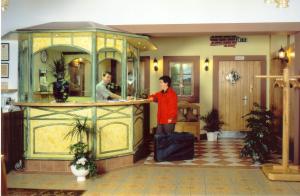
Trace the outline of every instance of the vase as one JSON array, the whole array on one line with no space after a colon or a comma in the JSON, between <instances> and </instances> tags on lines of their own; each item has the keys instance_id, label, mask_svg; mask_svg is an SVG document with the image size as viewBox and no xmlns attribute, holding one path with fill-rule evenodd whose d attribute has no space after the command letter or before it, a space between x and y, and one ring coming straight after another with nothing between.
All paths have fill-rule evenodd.
<instances>
[{"instance_id":1,"label":"vase","mask_svg":"<svg viewBox=\"0 0 300 196\"><path fill-rule=\"evenodd\" d=\"M210 141L217 141L218 136L218 132L207 132L207 140Z\"/></svg>"},{"instance_id":2,"label":"vase","mask_svg":"<svg viewBox=\"0 0 300 196\"><path fill-rule=\"evenodd\" d=\"M73 174L74 175L77 177L77 182L81 182L86 180L86 176L89 174L89 170L84 168L76 169L76 166L75 165L71 165L70 167Z\"/></svg>"},{"instance_id":3,"label":"vase","mask_svg":"<svg viewBox=\"0 0 300 196\"><path fill-rule=\"evenodd\" d=\"M56 101L57 102L61 103L66 102L67 99L69 94L69 84L66 80L62 79L58 79L57 81L53 83L53 94Z\"/></svg>"}]
</instances>

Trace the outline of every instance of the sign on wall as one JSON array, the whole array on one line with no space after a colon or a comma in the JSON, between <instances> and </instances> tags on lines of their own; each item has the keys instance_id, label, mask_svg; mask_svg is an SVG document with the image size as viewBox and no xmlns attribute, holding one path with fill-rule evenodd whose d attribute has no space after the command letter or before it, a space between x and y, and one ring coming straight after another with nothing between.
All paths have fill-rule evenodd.
<instances>
[{"instance_id":1,"label":"sign on wall","mask_svg":"<svg viewBox=\"0 0 300 196\"><path fill-rule=\"evenodd\" d=\"M235 47L238 41L239 42L247 42L247 38L245 37L241 37L234 35L230 35L232 36L210 36L211 46L218 46L223 45L225 47Z\"/></svg>"},{"instance_id":2,"label":"sign on wall","mask_svg":"<svg viewBox=\"0 0 300 196\"><path fill-rule=\"evenodd\" d=\"M9 61L9 43L1 43L1 61Z\"/></svg>"}]
</instances>

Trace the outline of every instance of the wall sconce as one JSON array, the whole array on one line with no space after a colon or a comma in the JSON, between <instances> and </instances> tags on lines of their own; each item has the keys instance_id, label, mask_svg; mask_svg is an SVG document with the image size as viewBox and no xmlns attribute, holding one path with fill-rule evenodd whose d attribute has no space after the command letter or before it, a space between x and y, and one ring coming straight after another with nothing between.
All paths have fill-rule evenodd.
<instances>
[{"instance_id":1,"label":"wall sconce","mask_svg":"<svg viewBox=\"0 0 300 196\"><path fill-rule=\"evenodd\" d=\"M282 46L281 47L278 52L278 57L281 61L283 63L288 63L289 61L288 56L287 58L287 53Z\"/></svg>"},{"instance_id":2,"label":"wall sconce","mask_svg":"<svg viewBox=\"0 0 300 196\"><path fill-rule=\"evenodd\" d=\"M208 71L209 69L209 60L210 59L206 58L204 63L205 69L205 71Z\"/></svg>"},{"instance_id":3,"label":"wall sconce","mask_svg":"<svg viewBox=\"0 0 300 196\"><path fill-rule=\"evenodd\" d=\"M158 61L155 57L153 61L154 71L158 71Z\"/></svg>"}]
</instances>

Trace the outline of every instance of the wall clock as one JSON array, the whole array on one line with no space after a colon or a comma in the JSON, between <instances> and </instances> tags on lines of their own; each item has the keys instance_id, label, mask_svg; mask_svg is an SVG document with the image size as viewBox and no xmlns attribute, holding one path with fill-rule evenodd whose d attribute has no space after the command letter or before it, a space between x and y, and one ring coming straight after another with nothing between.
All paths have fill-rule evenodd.
<instances>
[{"instance_id":1,"label":"wall clock","mask_svg":"<svg viewBox=\"0 0 300 196\"><path fill-rule=\"evenodd\" d=\"M46 50L43 50L42 52L41 50L40 57L42 63L46 63L47 59L48 59L48 55Z\"/></svg>"}]
</instances>

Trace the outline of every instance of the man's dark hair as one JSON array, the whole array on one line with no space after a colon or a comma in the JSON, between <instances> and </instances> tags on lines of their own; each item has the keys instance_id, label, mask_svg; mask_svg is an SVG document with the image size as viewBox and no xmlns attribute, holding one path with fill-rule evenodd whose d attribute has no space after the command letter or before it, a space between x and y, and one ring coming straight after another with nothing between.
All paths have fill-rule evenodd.
<instances>
[{"instance_id":1,"label":"man's dark hair","mask_svg":"<svg viewBox=\"0 0 300 196\"><path fill-rule=\"evenodd\" d=\"M105 71L105 73L104 71L102 75L103 77L107 75L107 74L111 76L112 75L111 72L107 71Z\"/></svg>"},{"instance_id":2,"label":"man's dark hair","mask_svg":"<svg viewBox=\"0 0 300 196\"><path fill-rule=\"evenodd\" d=\"M169 88L171 85L171 78L169 76L165 75L159 78L159 80L162 80L165 84L166 82Z\"/></svg>"}]
</instances>

